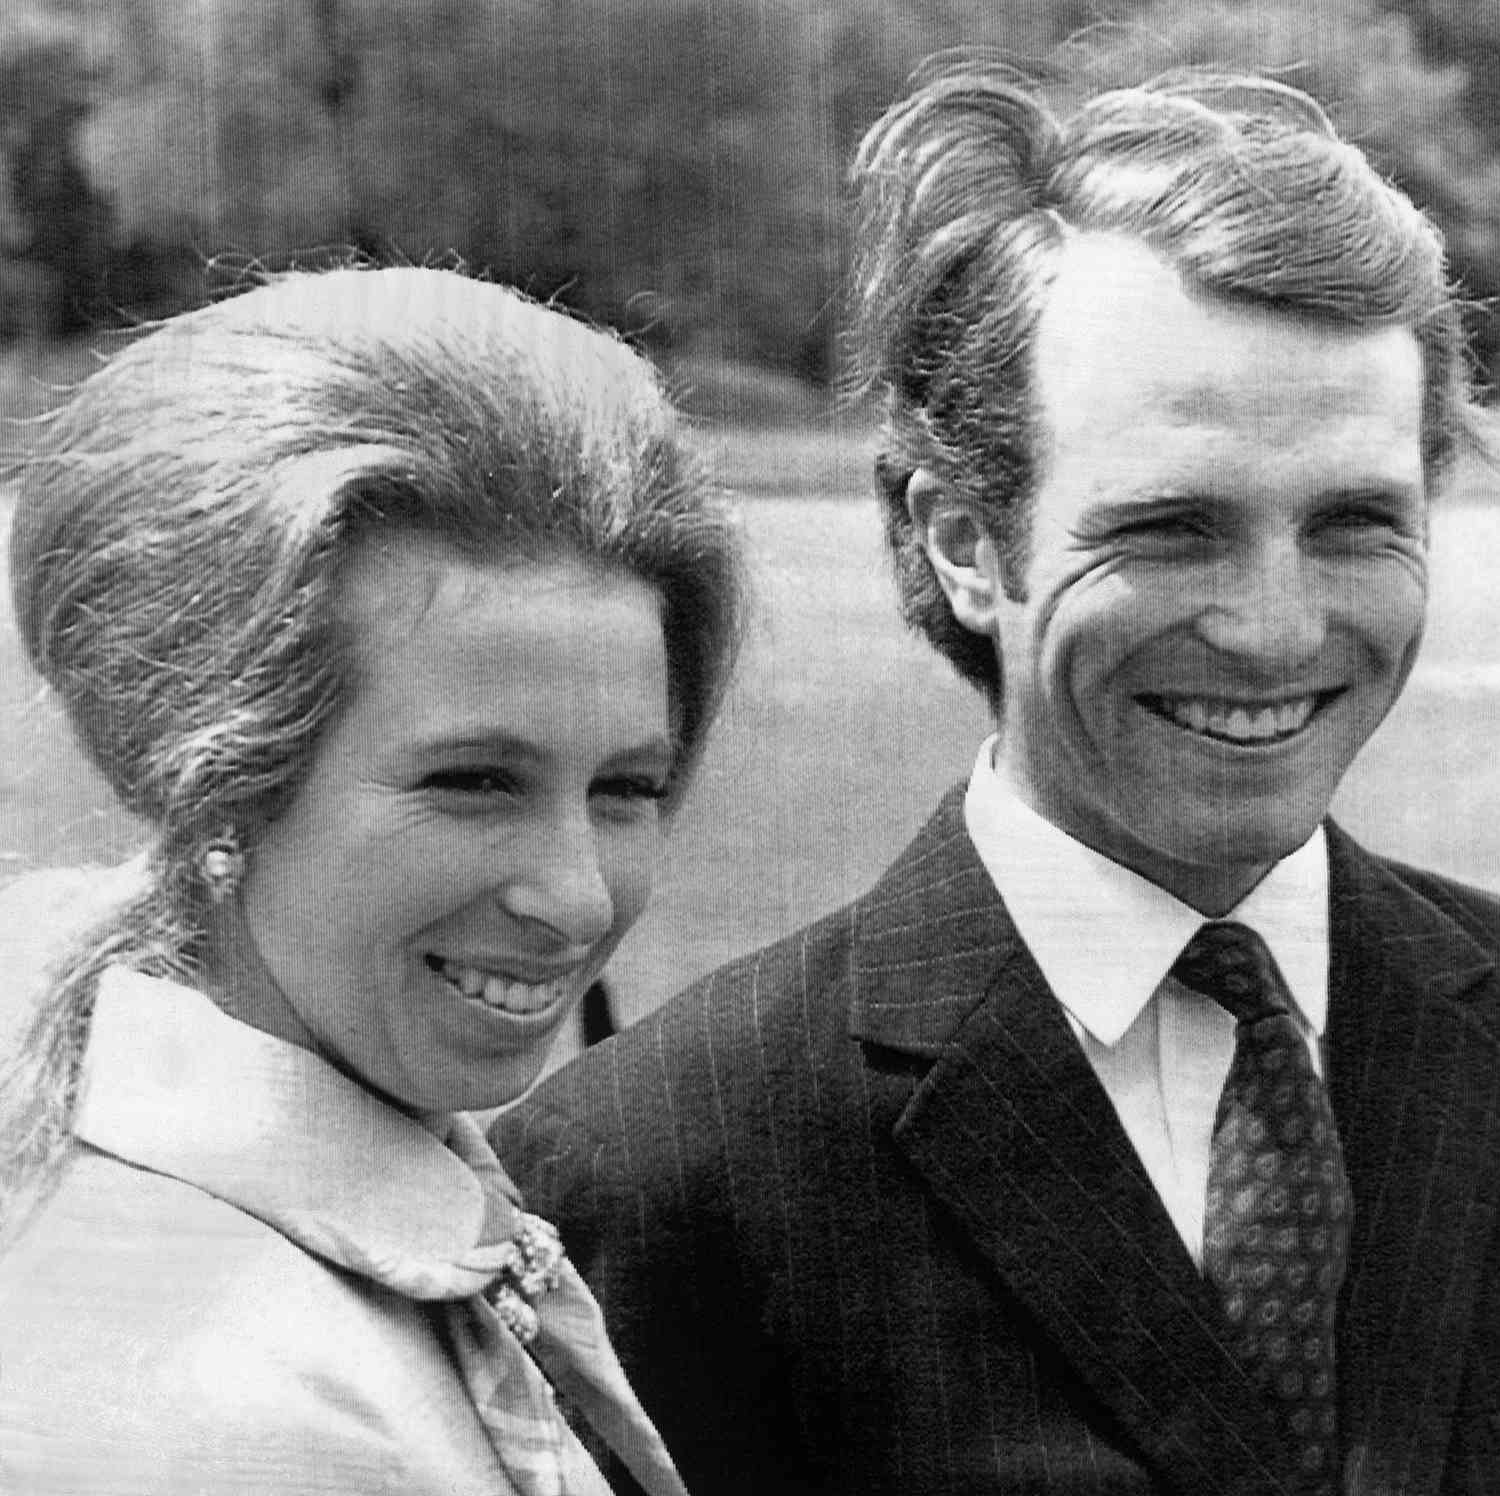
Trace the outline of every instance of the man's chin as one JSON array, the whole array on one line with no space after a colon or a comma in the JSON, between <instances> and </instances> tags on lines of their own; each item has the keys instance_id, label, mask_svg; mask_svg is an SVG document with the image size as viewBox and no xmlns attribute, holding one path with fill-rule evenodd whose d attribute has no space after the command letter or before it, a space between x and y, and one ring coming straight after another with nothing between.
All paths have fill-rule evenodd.
<instances>
[{"instance_id":1,"label":"man's chin","mask_svg":"<svg viewBox=\"0 0 1500 1496\"><path fill-rule=\"evenodd\" d=\"M1186 829L1188 834L1169 840L1159 836L1152 870L1136 869L1183 901L1209 915L1222 914L1245 896L1275 864L1300 849L1317 830L1325 811L1309 809L1300 814L1251 817L1217 818L1212 826Z\"/></svg>"}]
</instances>

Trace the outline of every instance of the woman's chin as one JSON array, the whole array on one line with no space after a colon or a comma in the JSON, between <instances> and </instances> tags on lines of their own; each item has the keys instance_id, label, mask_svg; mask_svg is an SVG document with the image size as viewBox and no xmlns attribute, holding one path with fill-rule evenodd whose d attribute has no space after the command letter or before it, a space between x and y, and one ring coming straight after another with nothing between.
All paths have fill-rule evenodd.
<instances>
[{"instance_id":1,"label":"woman's chin","mask_svg":"<svg viewBox=\"0 0 1500 1496\"><path fill-rule=\"evenodd\" d=\"M394 1087L369 1087L404 1111L413 1115L448 1112L496 1112L520 1099L537 1081L544 1071L556 1034L555 1030L526 1052L497 1060L490 1058L467 1075L448 1074L441 1078Z\"/></svg>"}]
</instances>

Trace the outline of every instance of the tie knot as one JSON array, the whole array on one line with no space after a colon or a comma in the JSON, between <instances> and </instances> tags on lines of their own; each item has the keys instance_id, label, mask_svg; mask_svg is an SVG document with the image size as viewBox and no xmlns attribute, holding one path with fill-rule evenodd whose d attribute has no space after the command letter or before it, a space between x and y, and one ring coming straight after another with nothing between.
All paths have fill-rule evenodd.
<instances>
[{"instance_id":1,"label":"tie knot","mask_svg":"<svg viewBox=\"0 0 1500 1496\"><path fill-rule=\"evenodd\" d=\"M1202 925L1178 957L1169 974L1180 983L1213 999L1243 1024L1289 1012L1288 996L1273 957L1262 939L1248 927L1232 921L1216 921Z\"/></svg>"}]
</instances>

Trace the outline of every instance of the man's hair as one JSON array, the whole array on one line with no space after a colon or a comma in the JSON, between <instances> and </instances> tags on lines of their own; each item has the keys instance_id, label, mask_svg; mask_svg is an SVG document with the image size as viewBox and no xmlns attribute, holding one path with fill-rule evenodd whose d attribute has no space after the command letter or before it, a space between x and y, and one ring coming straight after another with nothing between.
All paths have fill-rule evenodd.
<instances>
[{"instance_id":1,"label":"man's hair","mask_svg":"<svg viewBox=\"0 0 1500 1496\"><path fill-rule=\"evenodd\" d=\"M676 751L674 795L695 762L724 688L740 633L742 566L737 529L710 499L653 369L616 338L499 286L441 270L404 268L291 275L163 324L116 355L43 424L33 451L21 462L10 559L14 607L28 656L58 695L86 752L125 807L144 820L154 836L144 892L91 939L60 979L28 1045L26 1073L0 1077L0 1175L39 1171L56 1152L97 972L110 961L191 981L201 948L208 895L197 866L204 842L233 825L253 857L255 835L294 795L357 678L361 654L341 604L344 576L362 547L433 538L468 558L512 567L569 556L643 580L660 595Z\"/></svg>"},{"instance_id":2,"label":"man's hair","mask_svg":"<svg viewBox=\"0 0 1500 1496\"><path fill-rule=\"evenodd\" d=\"M1340 140L1319 105L1298 90L1267 78L1190 70L1098 94L1061 119L1022 75L992 60L947 56L933 60L866 135L855 160L856 227L852 348L856 389L883 401L883 439L876 472L905 615L998 710L1003 689L993 645L954 619L907 511L906 488L914 469L925 466L972 505L1000 550L1007 592L1022 598L1030 510L1045 450L1033 382L1034 332L1064 244L1076 231L1132 234L1165 258L1189 284L1212 296L1350 328L1410 327L1421 345L1425 380L1421 454L1430 494L1469 427L1468 375L1460 316L1437 231L1403 193L1380 177L1356 148Z\"/></svg>"}]
</instances>

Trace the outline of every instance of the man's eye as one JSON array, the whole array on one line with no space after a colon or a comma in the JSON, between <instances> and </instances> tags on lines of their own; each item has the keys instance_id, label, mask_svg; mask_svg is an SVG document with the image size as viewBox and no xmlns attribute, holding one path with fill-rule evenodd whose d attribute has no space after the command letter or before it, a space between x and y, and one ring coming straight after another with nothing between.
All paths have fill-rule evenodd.
<instances>
[{"instance_id":1,"label":"man's eye","mask_svg":"<svg viewBox=\"0 0 1500 1496\"><path fill-rule=\"evenodd\" d=\"M1209 533L1209 526L1201 517L1188 514L1163 514L1144 517L1116 525L1114 533L1118 538L1149 540L1180 540L1205 538Z\"/></svg>"},{"instance_id":2,"label":"man's eye","mask_svg":"<svg viewBox=\"0 0 1500 1496\"><path fill-rule=\"evenodd\" d=\"M1403 534L1408 533L1408 527L1401 516L1390 510L1374 506L1351 506L1330 511L1319 517L1315 524L1314 529L1333 532L1392 531Z\"/></svg>"},{"instance_id":3,"label":"man's eye","mask_svg":"<svg viewBox=\"0 0 1500 1496\"><path fill-rule=\"evenodd\" d=\"M479 796L486 796L513 793L516 787L514 780L504 772L491 768L478 767L441 770L427 775L422 782L424 788L443 792Z\"/></svg>"}]
</instances>

